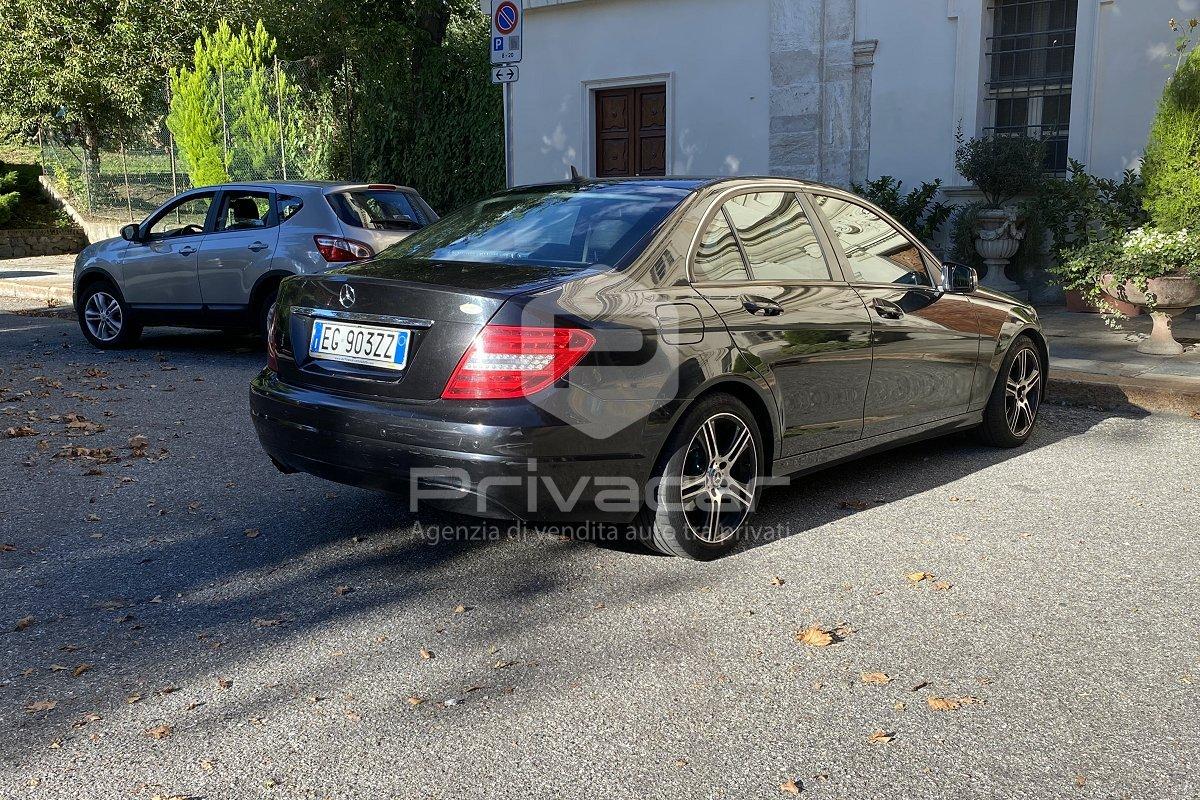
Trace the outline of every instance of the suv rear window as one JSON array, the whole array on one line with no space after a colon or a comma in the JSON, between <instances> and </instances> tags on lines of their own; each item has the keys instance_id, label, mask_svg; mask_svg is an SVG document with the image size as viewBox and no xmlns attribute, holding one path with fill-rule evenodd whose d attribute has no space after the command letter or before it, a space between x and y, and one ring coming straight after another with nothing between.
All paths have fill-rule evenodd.
<instances>
[{"instance_id":1,"label":"suv rear window","mask_svg":"<svg viewBox=\"0 0 1200 800\"><path fill-rule=\"evenodd\" d=\"M385 231L409 231L419 229L432 221L431 215L419 200L415 200L402 190L388 189L357 189L330 194L328 199L340 220L346 224L360 228Z\"/></svg>"}]
</instances>

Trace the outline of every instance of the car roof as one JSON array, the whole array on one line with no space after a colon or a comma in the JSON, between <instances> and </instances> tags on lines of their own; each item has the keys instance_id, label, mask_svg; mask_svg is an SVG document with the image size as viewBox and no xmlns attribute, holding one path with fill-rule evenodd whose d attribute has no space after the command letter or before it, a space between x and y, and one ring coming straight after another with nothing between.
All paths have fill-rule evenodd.
<instances>
[{"instance_id":1,"label":"car roof","mask_svg":"<svg viewBox=\"0 0 1200 800\"><path fill-rule=\"evenodd\" d=\"M525 191L534 190L549 191L579 186L655 186L695 191L724 184L784 183L795 184L798 189L824 189L837 190L841 188L832 185L785 176L736 175L738 176L679 176L588 178L581 177L574 180L567 180L525 185L513 187L506 191Z\"/></svg>"},{"instance_id":2,"label":"car roof","mask_svg":"<svg viewBox=\"0 0 1200 800\"><path fill-rule=\"evenodd\" d=\"M194 188L199 189L259 189L304 188L321 190L326 192L337 191L376 189L407 191L419 194L416 190L408 186L384 182L371 183L338 181L304 180L289 180L283 181L232 182Z\"/></svg>"}]
</instances>

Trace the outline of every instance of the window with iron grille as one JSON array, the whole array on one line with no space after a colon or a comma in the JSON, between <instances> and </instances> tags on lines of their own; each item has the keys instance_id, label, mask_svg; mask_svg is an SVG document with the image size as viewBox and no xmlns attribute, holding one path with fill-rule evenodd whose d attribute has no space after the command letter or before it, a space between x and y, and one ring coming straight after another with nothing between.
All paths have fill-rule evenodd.
<instances>
[{"instance_id":1,"label":"window with iron grille","mask_svg":"<svg viewBox=\"0 0 1200 800\"><path fill-rule=\"evenodd\" d=\"M1065 173L1068 165L1069 128L1078 0L991 0L992 34L988 39L989 68L986 97L993 123L984 129L985 134L1032 136L1046 141L1046 167L1049 172Z\"/></svg>"}]
</instances>

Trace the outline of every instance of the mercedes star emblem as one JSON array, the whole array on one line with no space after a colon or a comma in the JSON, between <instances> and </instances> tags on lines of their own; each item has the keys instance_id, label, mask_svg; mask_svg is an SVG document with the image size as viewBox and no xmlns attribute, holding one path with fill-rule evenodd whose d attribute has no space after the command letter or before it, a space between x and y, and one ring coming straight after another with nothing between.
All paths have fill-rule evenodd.
<instances>
[{"instance_id":1,"label":"mercedes star emblem","mask_svg":"<svg viewBox=\"0 0 1200 800\"><path fill-rule=\"evenodd\" d=\"M354 305L356 298L356 293L354 287L348 284L344 284L341 288L339 294L339 302L343 307L348 309Z\"/></svg>"}]
</instances>

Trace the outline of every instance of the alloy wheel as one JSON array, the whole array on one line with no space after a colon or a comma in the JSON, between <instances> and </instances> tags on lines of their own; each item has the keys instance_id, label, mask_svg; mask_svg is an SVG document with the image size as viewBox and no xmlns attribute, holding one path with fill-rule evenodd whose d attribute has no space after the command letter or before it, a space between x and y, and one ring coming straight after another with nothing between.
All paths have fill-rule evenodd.
<instances>
[{"instance_id":1,"label":"alloy wheel","mask_svg":"<svg viewBox=\"0 0 1200 800\"><path fill-rule=\"evenodd\" d=\"M111 342L120 335L123 325L123 313L119 302L111 295L105 291L101 290L92 294L87 300L84 310L84 317L88 330L96 339L106 342Z\"/></svg>"},{"instance_id":2,"label":"alloy wheel","mask_svg":"<svg viewBox=\"0 0 1200 800\"><path fill-rule=\"evenodd\" d=\"M758 477L758 461L754 435L744 421L734 414L722 412L709 417L694 434L684 457L680 486L684 517L691 533L702 541L711 544L721 543L735 534L751 511Z\"/></svg>"},{"instance_id":3,"label":"alloy wheel","mask_svg":"<svg viewBox=\"0 0 1200 800\"><path fill-rule=\"evenodd\" d=\"M1017 354L1010 366L1006 384L1005 399L1005 409L1008 426L1011 433L1018 438L1025 436L1033 426L1041 396L1040 385L1041 380L1040 363L1036 354L1032 349L1023 348Z\"/></svg>"}]
</instances>

